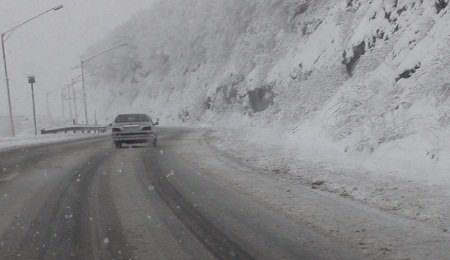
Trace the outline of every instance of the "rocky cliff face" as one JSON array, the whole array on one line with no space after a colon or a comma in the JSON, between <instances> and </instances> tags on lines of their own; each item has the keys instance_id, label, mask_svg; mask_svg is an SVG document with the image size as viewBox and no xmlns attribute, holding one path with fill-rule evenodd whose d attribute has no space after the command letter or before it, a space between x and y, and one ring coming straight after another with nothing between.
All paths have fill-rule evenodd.
<instances>
[{"instance_id":1,"label":"rocky cliff face","mask_svg":"<svg viewBox=\"0 0 450 260\"><path fill-rule=\"evenodd\" d=\"M414 134L434 132L431 136L439 136L445 132L450 121L448 112L450 107L449 92L450 19L448 12L448 0L346 0L303 1L299 0L229 0L225 1L193 0L188 2L181 0L166 0L156 4L149 10L141 12L92 49L99 49L118 41L127 41L128 45L98 59L89 66L103 64L93 81L97 85L98 111L104 109L110 114L126 110L145 110L167 120L197 121L210 123L231 122L235 125L247 124L249 111L254 113L254 123L262 126L280 124L293 132L311 125L335 139L347 140L350 150L373 151L379 144L404 138Z\"/></svg>"}]
</instances>

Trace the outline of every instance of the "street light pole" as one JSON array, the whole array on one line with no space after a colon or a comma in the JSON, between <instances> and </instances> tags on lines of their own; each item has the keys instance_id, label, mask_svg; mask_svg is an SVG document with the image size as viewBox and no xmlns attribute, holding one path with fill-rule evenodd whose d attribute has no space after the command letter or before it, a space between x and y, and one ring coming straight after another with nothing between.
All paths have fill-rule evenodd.
<instances>
[{"instance_id":1,"label":"street light pole","mask_svg":"<svg viewBox=\"0 0 450 260\"><path fill-rule=\"evenodd\" d=\"M11 132L11 134L14 138L15 136L15 132L13 116L12 108L10 91L9 84L9 80L7 66L6 58L5 45L4 46L5 40L5 33L1 33L1 41L3 58L4 68L5 78L6 82L7 94L8 104L10 120Z\"/></svg>"},{"instance_id":2,"label":"street light pole","mask_svg":"<svg viewBox=\"0 0 450 260\"><path fill-rule=\"evenodd\" d=\"M5 47L5 43L9 37L6 37L7 34L10 33L12 34L12 32L21 26L51 11L56 11L64 7L62 6L64 5L58 5L35 16L25 21L0 34L1 36L2 53L4 66L5 78L7 91L7 95L9 112L11 128L11 134L14 138L15 136L15 132L13 116L11 98L8 73L7 67L6 54Z\"/></svg>"},{"instance_id":3,"label":"street light pole","mask_svg":"<svg viewBox=\"0 0 450 260\"><path fill-rule=\"evenodd\" d=\"M108 48L93 55L81 61L80 65L81 69L82 86L83 92L83 97L85 113L85 124L88 125L88 115L86 97L85 81L84 72L84 66L86 62L102 54L115 48L120 47L126 45L126 42L122 42L122 43L117 44Z\"/></svg>"}]
</instances>

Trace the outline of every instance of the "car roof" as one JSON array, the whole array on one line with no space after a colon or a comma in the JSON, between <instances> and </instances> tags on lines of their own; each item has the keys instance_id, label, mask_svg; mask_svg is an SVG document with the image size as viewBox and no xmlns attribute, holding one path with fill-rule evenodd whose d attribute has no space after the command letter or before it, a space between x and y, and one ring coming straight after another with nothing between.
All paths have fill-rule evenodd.
<instances>
[{"instance_id":1,"label":"car roof","mask_svg":"<svg viewBox=\"0 0 450 260\"><path fill-rule=\"evenodd\" d=\"M121 113L123 114L119 114L115 117L120 116L127 116L140 115L144 115L148 117L149 117L147 114L143 113Z\"/></svg>"}]
</instances>

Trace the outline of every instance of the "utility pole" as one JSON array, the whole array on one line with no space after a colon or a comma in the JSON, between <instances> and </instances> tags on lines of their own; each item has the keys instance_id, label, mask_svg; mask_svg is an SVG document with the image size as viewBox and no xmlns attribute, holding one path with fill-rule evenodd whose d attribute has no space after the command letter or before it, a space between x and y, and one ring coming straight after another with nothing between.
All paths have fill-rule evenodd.
<instances>
[{"instance_id":1,"label":"utility pole","mask_svg":"<svg viewBox=\"0 0 450 260\"><path fill-rule=\"evenodd\" d=\"M63 118L65 121L65 113L64 98L64 89L61 89L61 94L62 108L62 112Z\"/></svg>"},{"instance_id":2,"label":"utility pole","mask_svg":"<svg viewBox=\"0 0 450 260\"><path fill-rule=\"evenodd\" d=\"M33 115L34 119L34 123L35 135L37 135L37 131L36 116L35 104L34 95L34 89L33 85L35 82L35 77L33 76L29 76L28 79L28 83L31 84L32 96Z\"/></svg>"},{"instance_id":3,"label":"utility pole","mask_svg":"<svg viewBox=\"0 0 450 260\"><path fill-rule=\"evenodd\" d=\"M71 98L72 100L70 90L70 85L67 85L68 100L69 104L69 108L70 118L72 122L73 120L73 116L72 109Z\"/></svg>"},{"instance_id":4,"label":"utility pole","mask_svg":"<svg viewBox=\"0 0 450 260\"><path fill-rule=\"evenodd\" d=\"M76 124L78 124L78 119L77 108L76 99L76 95L74 87L74 80L73 78L71 84L73 97L74 107L75 123Z\"/></svg>"}]
</instances>

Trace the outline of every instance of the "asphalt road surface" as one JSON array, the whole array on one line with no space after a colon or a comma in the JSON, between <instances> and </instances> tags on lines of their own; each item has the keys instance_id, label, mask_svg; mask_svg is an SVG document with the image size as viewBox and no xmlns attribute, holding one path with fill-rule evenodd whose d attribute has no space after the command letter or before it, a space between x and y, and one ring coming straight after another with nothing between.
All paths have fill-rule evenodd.
<instances>
[{"instance_id":1,"label":"asphalt road surface","mask_svg":"<svg viewBox=\"0 0 450 260\"><path fill-rule=\"evenodd\" d=\"M235 189L236 183L220 178L220 171L233 171L239 168L234 158L213 156L201 129L162 128L159 134L159 147L141 146L115 149L109 136L102 135L80 140L10 149L0 152L0 259L364 259L362 252L285 216L273 208L256 201L249 195ZM211 167L215 168L215 174L211 174Z\"/></svg>"}]
</instances>

